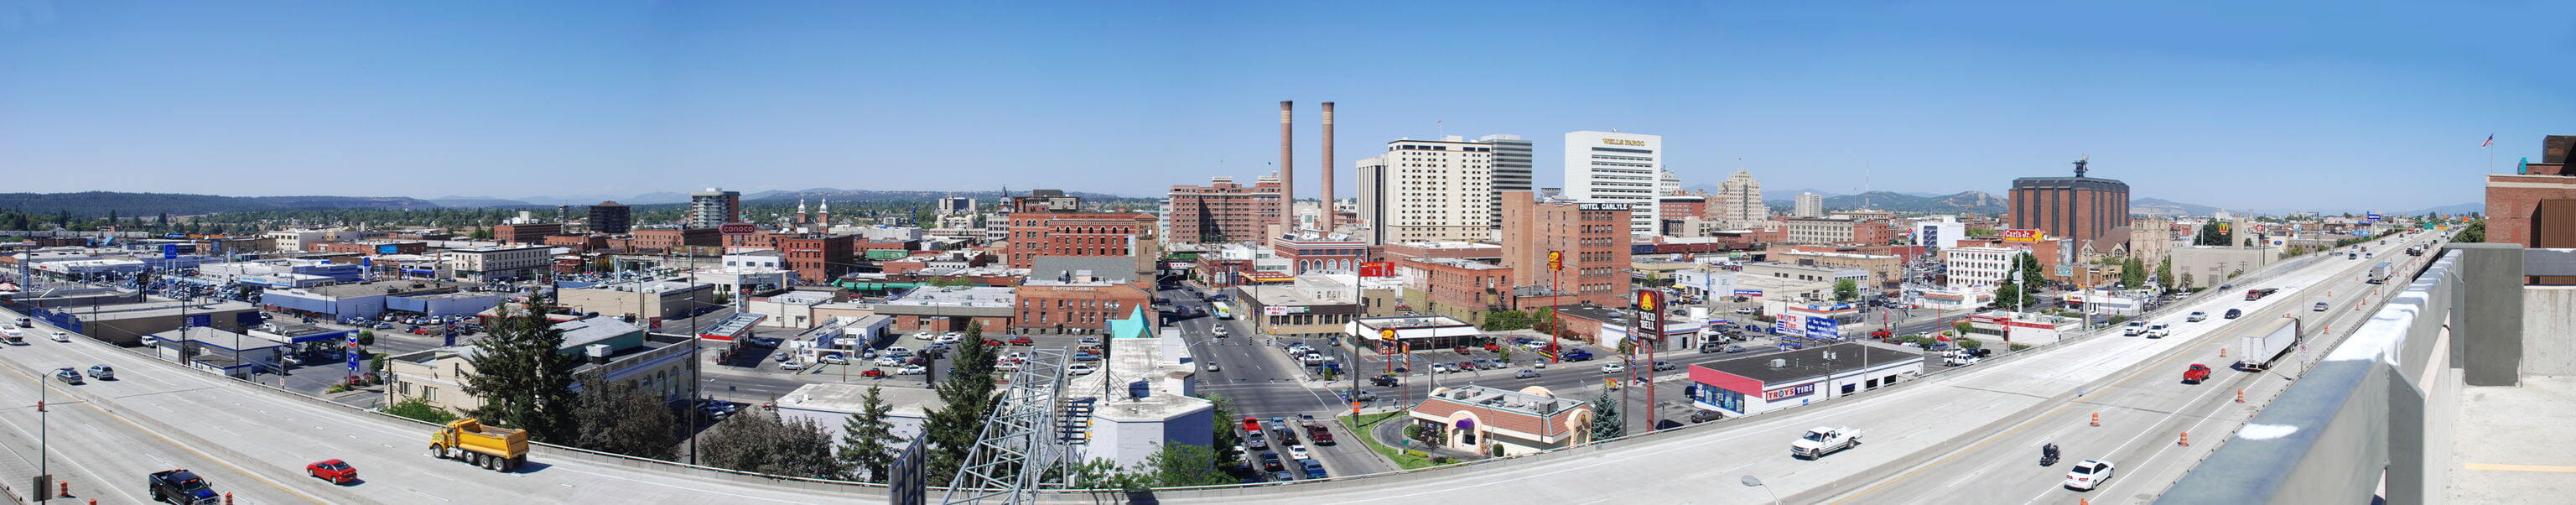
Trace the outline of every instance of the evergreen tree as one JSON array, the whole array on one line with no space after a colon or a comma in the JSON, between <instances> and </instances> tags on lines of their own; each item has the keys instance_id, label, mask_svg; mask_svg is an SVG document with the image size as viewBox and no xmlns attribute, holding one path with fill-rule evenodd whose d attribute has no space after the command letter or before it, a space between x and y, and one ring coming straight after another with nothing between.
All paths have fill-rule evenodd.
<instances>
[{"instance_id":1,"label":"evergreen tree","mask_svg":"<svg viewBox=\"0 0 2576 505\"><path fill-rule=\"evenodd\" d=\"M1232 400L1222 395L1210 393L1204 396L1213 404L1213 413L1214 433L1212 445L1216 453L1215 463L1221 466L1231 467L1240 463L1241 454L1236 451L1236 445L1240 443L1239 435L1234 429L1235 412Z\"/></svg>"},{"instance_id":2,"label":"evergreen tree","mask_svg":"<svg viewBox=\"0 0 2576 505\"><path fill-rule=\"evenodd\" d=\"M888 479L890 467L896 455L893 447L896 440L888 420L890 408L880 397L881 387L871 386L863 397L860 411L846 419L843 428L842 447L837 454L842 463L858 475L859 480L870 482L883 482Z\"/></svg>"},{"instance_id":3,"label":"evergreen tree","mask_svg":"<svg viewBox=\"0 0 2576 505\"><path fill-rule=\"evenodd\" d=\"M556 443L568 442L578 434L570 422L576 401L572 371L582 363L577 356L561 351L563 332L553 327L544 315L551 307L543 297L531 297L524 311L509 315L490 328L489 336L474 343L475 352L468 359L477 372L465 378L464 391L479 398L483 405L473 413L484 422L528 430L532 440Z\"/></svg>"},{"instance_id":4,"label":"evergreen tree","mask_svg":"<svg viewBox=\"0 0 2576 505\"><path fill-rule=\"evenodd\" d=\"M1156 487L1171 487L1231 484L1237 482L1216 466L1216 452L1210 447L1178 443L1166 443L1162 448L1148 457L1138 470L1149 477L1151 484Z\"/></svg>"},{"instance_id":5,"label":"evergreen tree","mask_svg":"<svg viewBox=\"0 0 2576 505\"><path fill-rule=\"evenodd\" d=\"M755 409L739 413L718 424L701 437L701 461L711 466L753 472L813 478L841 478L849 473L843 462L833 454L831 436L810 420L782 421L771 411Z\"/></svg>"},{"instance_id":6,"label":"evergreen tree","mask_svg":"<svg viewBox=\"0 0 2576 505\"><path fill-rule=\"evenodd\" d=\"M1591 439L1596 442L1625 436L1625 424L1620 412L1618 403L1604 391L1592 403L1595 417L1590 426Z\"/></svg>"},{"instance_id":7,"label":"evergreen tree","mask_svg":"<svg viewBox=\"0 0 2576 505\"><path fill-rule=\"evenodd\" d=\"M967 338L955 349L956 356L950 364L950 375L934 389L945 406L929 413L924 421L924 429L932 444L929 463L924 470L925 477L932 482L948 482L961 470L980 434L985 420L993 405L994 384L993 379L994 356L988 346L982 345L979 327L969 324Z\"/></svg>"},{"instance_id":8,"label":"evergreen tree","mask_svg":"<svg viewBox=\"0 0 2576 505\"><path fill-rule=\"evenodd\" d=\"M669 460L677 457L680 440L678 419L666 398L622 381L594 380L583 381L575 412L579 433L576 445L583 448L638 457Z\"/></svg>"},{"instance_id":9,"label":"evergreen tree","mask_svg":"<svg viewBox=\"0 0 2576 505\"><path fill-rule=\"evenodd\" d=\"M2165 289L2170 290L2178 286L2175 281L2174 275L2172 272L2172 262L2169 256L2160 261L2155 273L2157 283Z\"/></svg>"}]
</instances>

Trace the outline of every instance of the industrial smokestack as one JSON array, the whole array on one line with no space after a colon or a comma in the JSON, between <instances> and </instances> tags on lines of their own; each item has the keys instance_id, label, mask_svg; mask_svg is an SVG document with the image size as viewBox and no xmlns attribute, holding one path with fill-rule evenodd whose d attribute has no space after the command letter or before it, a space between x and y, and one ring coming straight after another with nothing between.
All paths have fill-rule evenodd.
<instances>
[{"instance_id":1,"label":"industrial smokestack","mask_svg":"<svg viewBox=\"0 0 2576 505\"><path fill-rule=\"evenodd\" d=\"M1281 232L1293 234L1296 230L1294 213L1295 187L1294 183L1292 101L1280 101L1280 146L1279 177L1282 187L1280 199L1280 216Z\"/></svg>"},{"instance_id":2,"label":"industrial smokestack","mask_svg":"<svg viewBox=\"0 0 2576 505\"><path fill-rule=\"evenodd\" d=\"M1330 234L1334 228L1333 224L1335 215L1334 186L1334 173L1336 169L1334 154L1334 102L1322 102L1321 175L1319 230L1326 234Z\"/></svg>"}]
</instances>

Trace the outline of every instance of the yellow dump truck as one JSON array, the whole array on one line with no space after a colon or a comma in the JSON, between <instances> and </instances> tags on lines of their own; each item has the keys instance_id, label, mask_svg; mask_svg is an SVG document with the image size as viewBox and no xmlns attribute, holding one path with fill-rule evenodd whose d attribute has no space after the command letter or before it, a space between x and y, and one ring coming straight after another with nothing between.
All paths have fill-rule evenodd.
<instances>
[{"instance_id":1,"label":"yellow dump truck","mask_svg":"<svg viewBox=\"0 0 2576 505\"><path fill-rule=\"evenodd\" d=\"M527 433L523 430L494 427L482 425L477 419L469 418L450 422L441 430L434 433L428 452L434 457L469 462L490 470L509 472L524 461L529 448Z\"/></svg>"}]
</instances>

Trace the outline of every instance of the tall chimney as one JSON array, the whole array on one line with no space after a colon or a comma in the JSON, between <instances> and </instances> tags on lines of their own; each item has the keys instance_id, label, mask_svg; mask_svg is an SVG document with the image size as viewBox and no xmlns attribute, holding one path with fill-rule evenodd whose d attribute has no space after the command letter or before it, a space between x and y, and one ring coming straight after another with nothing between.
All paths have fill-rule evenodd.
<instances>
[{"instance_id":1,"label":"tall chimney","mask_svg":"<svg viewBox=\"0 0 2576 505\"><path fill-rule=\"evenodd\" d=\"M1321 176L1319 230L1328 235L1332 232L1335 214L1334 187L1334 173L1336 169L1334 154L1334 102L1322 102Z\"/></svg>"},{"instance_id":2,"label":"tall chimney","mask_svg":"<svg viewBox=\"0 0 2576 505\"><path fill-rule=\"evenodd\" d=\"M1293 156L1292 101L1280 101L1280 147L1279 178L1282 186L1280 198L1280 221L1282 233L1292 234L1296 232L1294 209L1295 194Z\"/></svg>"}]
</instances>

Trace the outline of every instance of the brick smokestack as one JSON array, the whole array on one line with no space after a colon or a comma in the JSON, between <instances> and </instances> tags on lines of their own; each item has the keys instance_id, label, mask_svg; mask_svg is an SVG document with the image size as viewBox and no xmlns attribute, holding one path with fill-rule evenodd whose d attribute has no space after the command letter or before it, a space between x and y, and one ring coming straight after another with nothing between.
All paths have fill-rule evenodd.
<instances>
[{"instance_id":1,"label":"brick smokestack","mask_svg":"<svg viewBox=\"0 0 2576 505\"><path fill-rule=\"evenodd\" d=\"M1294 234L1296 230L1294 211L1295 192L1293 154L1293 101L1280 101L1280 160L1278 164L1279 176L1282 187L1280 198L1280 222L1283 233Z\"/></svg>"},{"instance_id":2,"label":"brick smokestack","mask_svg":"<svg viewBox=\"0 0 2576 505\"><path fill-rule=\"evenodd\" d=\"M1334 228L1335 209L1334 192L1334 173L1336 169L1334 154L1334 102L1322 102L1321 174L1319 230L1329 235Z\"/></svg>"}]
</instances>

